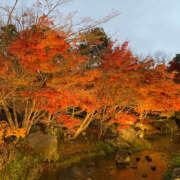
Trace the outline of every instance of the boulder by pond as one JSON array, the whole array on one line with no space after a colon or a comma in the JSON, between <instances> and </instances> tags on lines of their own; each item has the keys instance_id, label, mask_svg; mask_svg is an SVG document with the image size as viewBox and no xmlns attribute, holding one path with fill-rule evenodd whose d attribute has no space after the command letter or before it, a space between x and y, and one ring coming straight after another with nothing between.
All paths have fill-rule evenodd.
<instances>
[{"instance_id":1,"label":"boulder by pond","mask_svg":"<svg viewBox=\"0 0 180 180\"><path fill-rule=\"evenodd\" d=\"M116 155L115 159L116 165L118 169L122 169L125 168L130 165L130 153L128 152L118 152Z\"/></svg>"},{"instance_id":2,"label":"boulder by pond","mask_svg":"<svg viewBox=\"0 0 180 180\"><path fill-rule=\"evenodd\" d=\"M119 130L119 135L118 133L117 137L111 139L107 139L106 141L115 147L120 148L127 148L127 149L131 147L130 141L131 142L138 139L138 137L135 129L131 127L128 128L124 129L123 128L120 132Z\"/></svg>"},{"instance_id":3,"label":"boulder by pond","mask_svg":"<svg viewBox=\"0 0 180 180\"><path fill-rule=\"evenodd\" d=\"M58 143L57 138L58 137L47 134L43 134L43 133L39 131L31 134L30 134L28 138L27 138L29 146L35 151L33 152L39 153L43 158L44 159L49 161L54 160L56 159L58 154L57 151Z\"/></svg>"},{"instance_id":4,"label":"boulder by pond","mask_svg":"<svg viewBox=\"0 0 180 180\"><path fill-rule=\"evenodd\" d=\"M128 149L133 148L136 152L136 150L138 151L144 147L147 146L149 146L148 142L141 137L139 136L141 131L140 129L139 133L135 128L136 127L131 126L130 127L120 130L117 136L117 137L109 139L106 139L106 142L110 144L114 147L118 149Z\"/></svg>"},{"instance_id":5,"label":"boulder by pond","mask_svg":"<svg viewBox=\"0 0 180 180\"><path fill-rule=\"evenodd\" d=\"M119 136L121 136L124 140L129 141L127 142L133 141L137 139L137 134L136 130L132 127L128 127L130 128L121 129L123 130L119 131Z\"/></svg>"}]
</instances>

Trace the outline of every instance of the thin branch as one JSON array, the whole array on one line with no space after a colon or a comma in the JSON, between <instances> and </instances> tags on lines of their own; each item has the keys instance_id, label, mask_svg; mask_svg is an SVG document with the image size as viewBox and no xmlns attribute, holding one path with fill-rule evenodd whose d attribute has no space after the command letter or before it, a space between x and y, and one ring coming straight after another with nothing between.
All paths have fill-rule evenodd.
<instances>
[{"instance_id":1,"label":"thin branch","mask_svg":"<svg viewBox=\"0 0 180 180\"><path fill-rule=\"evenodd\" d=\"M15 125L12 118L11 114L7 105L4 99L1 99L1 101L3 108L5 111L7 118L8 121L11 128L14 129L15 129Z\"/></svg>"},{"instance_id":2,"label":"thin branch","mask_svg":"<svg viewBox=\"0 0 180 180\"><path fill-rule=\"evenodd\" d=\"M14 99L13 106L13 111L14 119L15 127L18 128L19 128L19 126L17 116L15 104L15 100Z\"/></svg>"},{"instance_id":3,"label":"thin branch","mask_svg":"<svg viewBox=\"0 0 180 180\"><path fill-rule=\"evenodd\" d=\"M94 21L94 23L89 25L87 25L84 27L80 28L77 32L73 32L69 34L66 35L68 36L67 39L68 40L74 39L72 37L81 33L85 32L94 28L109 21L111 19L121 14L119 12L116 12L112 13L113 14L107 16L100 20ZM78 26L82 24L82 22L79 22L79 23L72 25L74 26Z\"/></svg>"},{"instance_id":4,"label":"thin branch","mask_svg":"<svg viewBox=\"0 0 180 180\"><path fill-rule=\"evenodd\" d=\"M8 18L7 25L10 23L12 14L15 9L16 6L18 2L18 0L16 0L14 5L9 14Z\"/></svg>"},{"instance_id":5,"label":"thin branch","mask_svg":"<svg viewBox=\"0 0 180 180\"><path fill-rule=\"evenodd\" d=\"M47 6L49 7L50 8L49 11L48 11L46 15L48 16L59 6L63 4L69 2L67 1L72 1L70 0L59 0L55 5L51 7L51 8L50 7L51 6ZM48 5L48 1L49 0L45 1L47 2L47 5Z\"/></svg>"}]
</instances>

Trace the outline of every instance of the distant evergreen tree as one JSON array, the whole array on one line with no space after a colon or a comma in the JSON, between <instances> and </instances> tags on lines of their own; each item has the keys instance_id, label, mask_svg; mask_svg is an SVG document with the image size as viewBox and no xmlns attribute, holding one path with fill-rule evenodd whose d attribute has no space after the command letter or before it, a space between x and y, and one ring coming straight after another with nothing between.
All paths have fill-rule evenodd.
<instances>
[{"instance_id":1,"label":"distant evergreen tree","mask_svg":"<svg viewBox=\"0 0 180 180\"><path fill-rule=\"evenodd\" d=\"M173 59L173 60L169 62L168 72L169 71L170 72L174 71L178 72L175 77L174 80L176 83L180 83L180 54L176 54L176 55Z\"/></svg>"},{"instance_id":2,"label":"distant evergreen tree","mask_svg":"<svg viewBox=\"0 0 180 180\"><path fill-rule=\"evenodd\" d=\"M10 25L2 26L0 29L0 47L1 51L2 51L7 48L7 47L18 35L17 29L15 25L9 24Z\"/></svg>"},{"instance_id":3,"label":"distant evergreen tree","mask_svg":"<svg viewBox=\"0 0 180 180\"><path fill-rule=\"evenodd\" d=\"M97 27L81 34L80 36L82 37L83 41L80 42L79 51L81 55L87 55L90 59L90 60L87 66L90 67L92 67L92 63L94 65L96 65L100 64L101 60L101 55L102 57L103 52L105 52L108 46L108 44L110 40L107 35L102 28Z\"/></svg>"}]
</instances>

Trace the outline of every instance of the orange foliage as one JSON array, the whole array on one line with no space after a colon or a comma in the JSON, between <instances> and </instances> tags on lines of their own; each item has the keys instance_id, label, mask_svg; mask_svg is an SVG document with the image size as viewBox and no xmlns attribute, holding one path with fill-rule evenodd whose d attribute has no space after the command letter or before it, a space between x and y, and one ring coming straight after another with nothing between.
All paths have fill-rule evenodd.
<instances>
[{"instance_id":1,"label":"orange foliage","mask_svg":"<svg viewBox=\"0 0 180 180\"><path fill-rule=\"evenodd\" d=\"M78 107L90 114L95 112L100 113L108 107L112 108L117 107L121 109L129 109L125 111L111 112L112 114L108 115L110 123L119 123L119 129L126 127L138 119L132 112L128 112L130 108L135 112L139 113L139 117L144 114L155 111L170 112L180 110L180 85L174 82L172 73L168 72L166 66L163 64L155 66L153 59L146 58L142 61L138 61L138 57L134 57L132 53L128 48L128 42L125 42L120 46L113 47L115 43L109 42L107 49L102 51L100 63L95 67L86 68L85 66L91 59L79 54L77 40L68 41L65 32L55 31L48 27L48 22L44 16L34 28L24 30L20 32L18 37L13 43L9 45L8 49L12 56L11 60L12 62L15 56L19 63L27 74L28 78L24 76L19 83L18 94L23 98L35 99L35 107L36 111L45 111L53 115L60 111L61 115L57 121L62 123L67 127L71 129L75 127L80 126L82 122L71 116L62 113L69 107ZM15 71L7 72L12 69L12 64L8 62L3 62L0 57L0 65L4 66L3 70L0 66L0 74L6 77L11 76L15 76ZM45 76L45 84L41 86L40 83L43 78L37 81L37 77L42 77L40 73L46 73L51 76ZM7 91L10 89L9 85Z\"/></svg>"},{"instance_id":2,"label":"orange foliage","mask_svg":"<svg viewBox=\"0 0 180 180\"><path fill-rule=\"evenodd\" d=\"M44 72L55 72L56 68L59 64L57 60L53 60L57 54L61 54L62 57L66 58L69 56L67 52L67 51L70 47L70 44L66 41L65 40L66 36L63 32L59 34L51 30L44 30L37 25L35 29L36 30L30 29L25 30L21 32L20 32L19 36L9 47L9 52L11 53L18 58L18 62L29 70L33 71L31 72L37 72L35 71L40 70Z\"/></svg>"},{"instance_id":3,"label":"orange foliage","mask_svg":"<svg viewBox=\"0 0 180 180\"><path fill-rule=\"evenodd\" d=\"M70 129L74 129L72 128L79 126L81 123L82 122L78 119L70 116L66 114L63 113L61 114L59 119L57 119L57 122L61 123L62 122L64 127L66 127Z\"/></svg>"},{"instance_id":4,"label":"orange foliage","mask_svg":"<svg viewBox=\"0 0 180 180\"><path fill-rule=\"evenodd\" d=\"M118 129L119 130L123 128L125 128L134 123L137 119L138 118L134 115L125 113L126 112L119 111L119 112L115 114L115 116L111 121L111 123L117 123L119 124Z\"/></svg>"}]
</instances>

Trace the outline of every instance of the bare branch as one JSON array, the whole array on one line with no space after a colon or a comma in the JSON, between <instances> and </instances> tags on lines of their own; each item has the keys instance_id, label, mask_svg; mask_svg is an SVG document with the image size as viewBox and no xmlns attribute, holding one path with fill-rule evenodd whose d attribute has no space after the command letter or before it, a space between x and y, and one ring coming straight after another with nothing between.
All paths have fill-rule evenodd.
<instances>
[{"instance_id":1,"label":"bare branch","mask_svg":"<svg viewBox=\"0 0 180 180\"><path fill-rule=\"evenodd\" d=\"M48 16L53 12L54 12L55 9L61 5L70 1L72 0L58 0L57 3L53 4L55 5L50 5L49 1L47 0L45 0L47 4L49 10L48 11L46 15Z\"/></svg>"},{"instance_id":2,"label":"bare branch","mask_svg":"<svg viewBox=\"0 0 180 180\"><path fill-rule=\"evenodd\" d=\"M112 14L105 17L99 20L93 22L89 17L87 20L87 17L84 21L84 19L81 21L73 25L73 27L82 25L84 22L89 21L90 25L84 25L84 26L79 28L78 31L74 32L71 33L67 35L68 39L67 37L68 40L72 39L72 37L81 33L87 31L96 27L107 22L111 19L119 15L121 13L117 12L116 12L112 13Z\"/></svg>"},{"instance_id":3,"label":"bare branch","mask_svg":"<svg viewBox=\"0 0 180 180\"><path fill-rule=\"evenodd\" d=\"M7 25L10 23L12 14L15 9L16 6L18 2L18 0L16 0L14 5L11 10L8 17Z\"/></svg>"}]
</instances>

